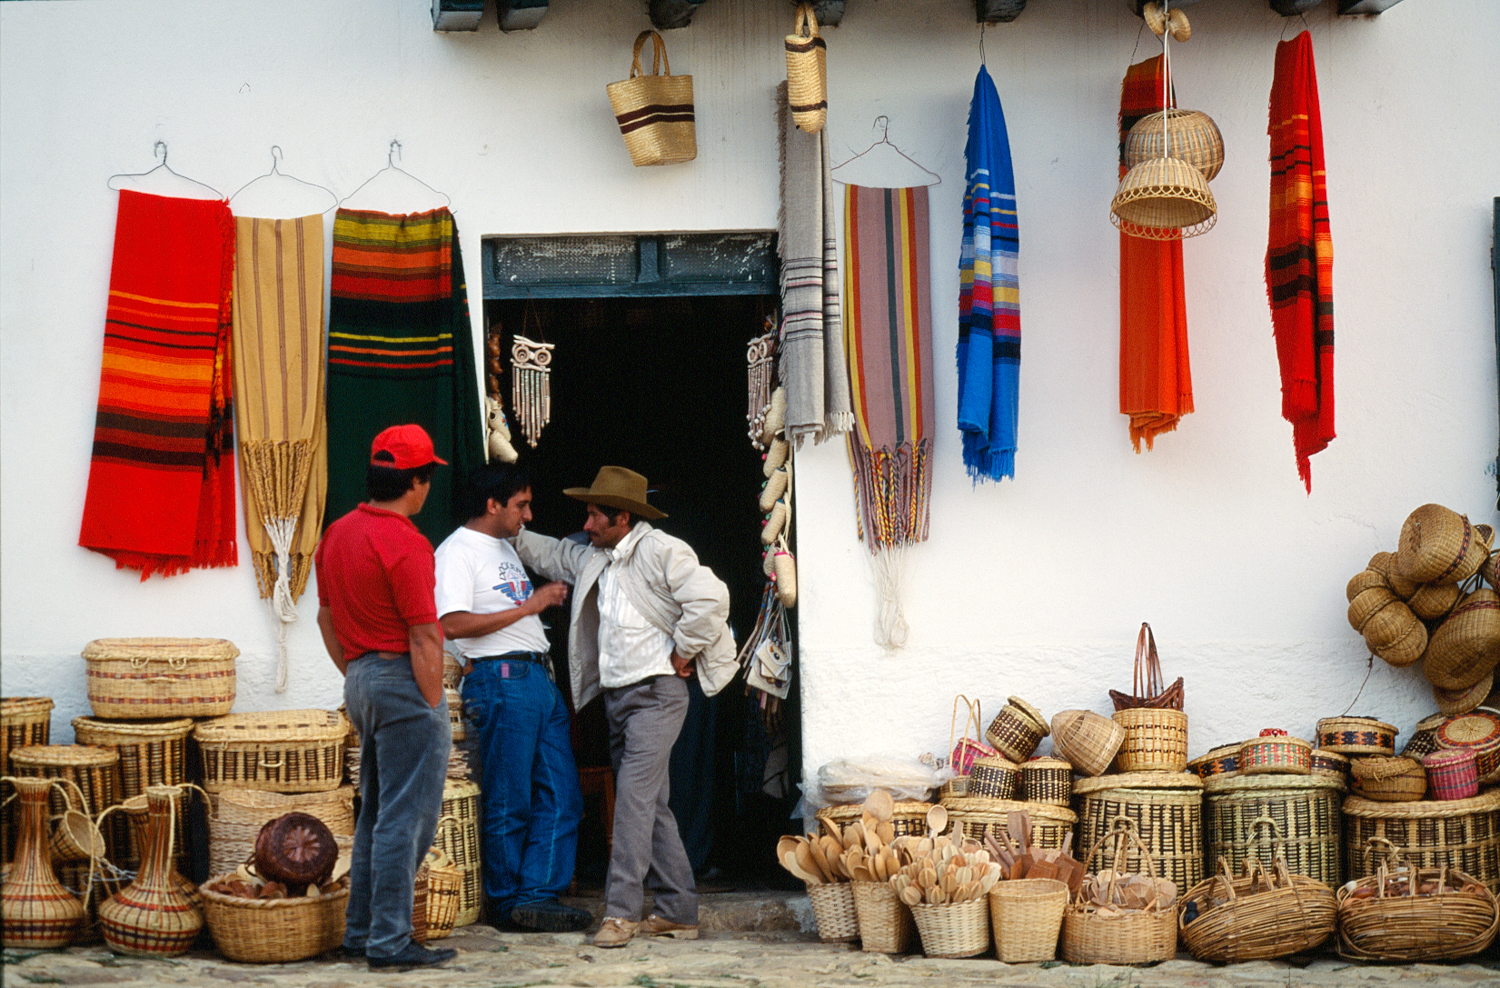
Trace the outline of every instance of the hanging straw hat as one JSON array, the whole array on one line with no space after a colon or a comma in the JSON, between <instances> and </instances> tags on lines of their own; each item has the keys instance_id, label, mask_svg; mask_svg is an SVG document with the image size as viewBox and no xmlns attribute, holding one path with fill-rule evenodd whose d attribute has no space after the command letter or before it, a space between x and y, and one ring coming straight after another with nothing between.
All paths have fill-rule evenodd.
<instances>
[{"instance_id":1,"label":"hanging straw hat","mask_svg":"<svg viewBox=\"0 0 1500 988\"><path fill-rule=\"evenodd\" d=\"M647 503L647 480L643 475L619 466L605 466L600 468L590 488L569 488L562 491L565 495L580 501L628 511L643 518L654 520L667 517L665 513Z\"/></svg>"}]
</instances>

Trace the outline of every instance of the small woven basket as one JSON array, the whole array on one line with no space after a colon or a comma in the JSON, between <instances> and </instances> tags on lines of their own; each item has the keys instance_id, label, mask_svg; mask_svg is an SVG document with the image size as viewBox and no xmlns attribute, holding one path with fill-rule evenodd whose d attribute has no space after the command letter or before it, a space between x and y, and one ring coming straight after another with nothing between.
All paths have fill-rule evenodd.
<instances>
[{"instance_id":1,"label":"small woven basket","mask_svg":"<svg viewBox=\"0 0 1500 988\"><path fill-rule=\"evenodd\" d=\"M900 901L894 889L887 882L851 882L862 948L866 952L900 954L908 952L915 932L914 920L910 908Z\"/></svg>"},{"instance_id":2,"label":"small woven basket","mask_svg":"<svg viewBox=\"0 0 1500 988\"><path fill-rule=\"evenodd\" d=\"M1302 739L1288 736L1262 736L1245 741L1241 746L1238 771L1243 775L1275 773L1301 775L1309 775L1311 768L1312 743Z\"/></svg>"},{"instance_id":3,"label":"small woven basket","mask_svg":"<svg viewBox=\"0 0 1500 988\"><path fill-rule=\"evenodd\" d=\"M201 887L204 917L216 946L230 960L248 963L285 963L307 959L337 948L342 942L345 931L345 909L350 895L347 879L342 880L333 888L318 895L275 899L251 899L227 895L212 890L208 885L230 879L232 874L219 874Z\"/></svg>"},{"instance_id":4,"label":"small woven basket","mask_svg":"<svg viewBox=\"0 0 1500 988\"><path fill-rule=\"evenodd\" d=\"M1017 763L1023 762L1030 757L1042 739L1050 733L1050 728L1040 711L1018 697L1012 695L985 732L986 739L1002 755Z\"/></svg>"},{"instance_id":5,"label":"small woven basket","mask_svg":"<svg viewBox=\"0 0 1500 988\"><path fill-rule=\"evenodd\" d=\"M1125 729L1126 737L1116 757L1116 766L1120 772L1182 772L1187 766L1188 718L1184 712L1168 708L1137 707L1113 713L1113 719Z\"/></svg>"},{"instance_id":6,"label":"small woven basket","mask_svg":"<svg viewBox=\"0 0 1500 988\"><path fill-rule=\"evenodd\" d=\"M1131 168L1150 160L1167 156L1185 161L1200 171L1207 182L1213 180L1221 169L1225 159L1222 135L1213 120L1202 111L1171 108L1144 116L1134 124L1127 137L1124 154L1126 167Z\"/></svg>"},{"instance_id":7,"label":"small woven basket","mask_svg":"<svg viewBox=\"0 0 1500 988\"><path fill-rule=\"evenodd\" d=\"M81 653L86 662L86 688L94 717L123 720L221 716L230 712L236 695L235 661L240 651L230 642L221 638L104 638L90 642Z\"/></svg>"},{"instance_id":8,"label":"small woven basket","mask_svg":"<svg viewBox=\"0 0 1500 988\"><path fill-rule=\"evenodd\" d=\"M1177 943L1176 908L1162 907L1114 916L1102 916L1096 913L1092 904L1084 899L1081 890L1065 910L1062 928L1061 955L1063 960L1076 964L1145 964L1170 959L1175 955ZM1106 841L1118 835L1114 860L1128 856L1123 847L1127 833L1137 846L1136 853L1146 866L1142 874L1157 874L1150 861L1150 855L1131 820L1126 827L1113 829L1093 845L1083 862L1085 869Z\"/></svg>"},{"instance_id":9,"label":"small woven basket","mask_svg":"<svg viewBox=\"0 0 1500 988\"><path fill-rule=\"evenodd\" d=\"M428 894L426 908L427 940L446 938L452 934L459 911L463 872L455 866L450 856L435 846L429 852L426 859L428 869Z\"/></svg>"},{"instance_id":10,"label":"small woven basket","mask_svg":"<svg viewBox=\"0 0 1500 988\"><path fill-rule=\"evenodd\" d=\"M1195 236L1206 232L1214 226L1217 216L1216 203L1202 172L1191 164L1176 158L1157 157L1135 166L1126 173L1111 203L1111 221L1125 234L1145 239L1172 240Z\"/></svg>"},{"instance_id":11,"label":"small woven basket","mask_svg":"<svg viewBox=\"0 0 1500 988\"><path fill-rule=\"evenodd\" d=\"M1346 755L1394 755L1395 736L1399 733L1395 726L1372 718L1344 716L1320 719L1317 723L1317 747Z\"/></svg>"},{"instance_id":12,"label":"small woven basket","mask_svg":"<svg viewBox=\"0 0 1500 988\"><path fill-rule=\"evenodd\" d=\"M827 942L849 942L861 938L852 885L848 882L834 882L806 886L811 901L820 940Z\"/></svg>"},{"instance_id":13,"label":"small woven basket","mask_svg":"<svg viewBox=\"0 0 1500 988\"><path fill-rule=\"evenodd\" d=\"M454 864L463 874L458 915L454 923L456 927L470 925L479 919L483 903L482 859L480 855L480 786L472 781L449 778L444 787L441 814L435 844L451 858Z\"/></svg>"},{"instance_id":14,"label":"small woven basket","mask_svg":"<svg viewBox=\"0 0 1500 988\"><path fill-rule=\"evenodd\" d=\"M1353 793L1363 798L1386 802L1421 801L1427 789L1427 778L1421 762L1411 758L1400 756L1372 756L1354 760L1351 768Z\"/></svg>"},{"instance_id":15,"label":"small woven basket","mask_svg":"<svg viewBox=\"0 0 1500 988\"><path fill-rule=\"evenodd\" d=\"M788 84L787 97L793 121L798 129L811 134L819 133L825 126L827 111L826 44L820 34L814 6L810 1L798 4L793 33L784 38Z\"/></svg>"},{"instance_id":16,"label":"small woven basket","mask_svg":"<svg viewBox=\"0 0 1500 988\"><path fill-rule=\"evenodd\" d=\"M996 756L976 759L971 765L966 795L995 799L1015 799L1021 767L1003 756Z\"/></svg>"},{"instance_id":17,"label":"small woven basket","mask_svg":"<svg viewBox=\"0 0 1500 988\"><path fill-rule=\"evenodd\" d=\"M1481 705L1489 695L1494 685L1494 673L1492 669L1473 685L1465 689L1449 690L1436 686L1432 687L1435 702L1444 716L1457 716L1473 710Z\"/></svg>"},{"instance_id":18,"label":"small woven basket","mask_svg":"<svg viewBox=\"0 0 1500 988\"><path fill-rule=\"evenodd\" d=\"M990 924L986 898L978 898L958 903L930 904L925 903L910 907L920 938L923 952L927 957L944 958L961 958L975 956L987 950L990 944Z\"/></svg>"},{"instance_id":19,"label":"small woven basket","mask_svg":"<svg viewBox=\"0 0 1500 988\"><path fill-rule=\"evenodd\" d=\"M1338 753L1319 748L1312 750L1309 769L1309 775L1336 779L1347 786L1351 761L1349 757Z\"/></svg>"},{"instance_id":20,"label":"small woven basket","mask_svg":"<svg viewBox=\"0 0 1500 988\"><path fill-rule=\"evenodd\" d=\"M344 779L344 749L351 722L342 712L317 709L298 710L233 714L199 723L193 732L202 756L204 788L211 793L239 789L292 793L326 791L338 788Z\"/></svg>"},{"instance_id":21,"label":"small woven basket","mask_svg":"<svg viewBox=\"0 0 1500 988\"><path fill-rule=\"evenodd\" d=\"M1423 755L1438 750L1437 731L1448 719L1448 715L1439 713L1424 718L1415 725L1411 736L1400 753L1405 756L1419 758Z\"/></svg>"},{"instance_id":22,"label":"small woven basket","mask_svg":"<svg viewBox=\"0 0 1500 988\"><path fill-rule=\"evenodd\" d=\"M1179 929L1182 942L1195 959L1219 963L1234 963L1277 958L1316 948L1336 932L1337 906L1332 888L1310 877L1289 874L1285 860L1277 856L1273 870L1267 871L1256 857L1247 860L1244 877L1233 878L1227 860L1218 858L1218 873L1185 893L1179 908ZM1194 904L1198 918L1185 923L1187 905Z\"/></svg>"},{"instance_id":23,"label":"small woven basket","mask_svg":"<svg viewBox=\"0 0 1500 988\"><path fill-rule=\"evenodd\" d=\"M1055 959L1063 916L1069 896L1067 883L1051 879L1019 879L995 883L988 897L994 944L998 961L1006 963L1046 962Z\"/></svg>"},{"instance_id":24,"label":"small woven basket","mask_svg":"<svg viewBox=\"0 0 1500 988\"><path fill-rule=\"evenodd\" d=\"M1338 890L1338 953L1350 959L1407 963L1451 960L1485 951L1500 930L1500 908L1492 891L1463 871L1446 868L1421 868L1413 870L1394 868L1389 862L1401 860L1399 850L1385 843L1386 859L1374 873ZM1442 894L1415 895L1423 884L1443 881L1450 876L1479 891L1447 891ZM1388 881L1404 870L1406 894L1390 894ZM1371 842L1372 853L1380 842Z\"/></svg>"},{"instance_id":25,"label":"small woven basket","mask_svg":"<svg viewBox=\"0 0 1500 988\"><path fill-rule=\"evenodd\" d=\"M1445 749L1422 756L1421 762L1426 772L1429 789L1434 800L1449 800L1468 799L1478 794L1478 774L1475 755L1471 751L1459 749Z\"/></svg>"},{"instance_id":26,"label":"small woven basket","mask_svg":"<svg viewBox=\"0 0 1500 988\"><path fill-rule=\"evenodd\" d=\"M1438 749L1458 749L1472 751L1475 755L1480 785L1494 783L1500 776L1500 713L1487 707L1479 707L1465 714L1449 718L1436 729L1435 738Z\"/></svg>"},{"instance_id":27,"label":"small woven basket","mask_svg":"<svg viewBox=\"0 0 1500 988\"><path fill-rule=\"evenodd\" d=\"M1110 768L1125 737L1125 729L1112 719L1088 710L1066 710L1054 716L1051 723L1054 750L1081 774L1089 776L1100 776Z\"/></svg>"},{"instance_id":28,"label":"small woven basket","mask_svg":"<svg viewBox=\"0 0 1500 988\"><path fill-rule=\"evenodd\" d=\"M1029 760L1020 767L1020 797L1025 802L1051 804L1066 807L1070 805L1072 792L1072 767L1070 763L1056 758L1041 757Z\"/></svg>"},{"instance_id":29,"label":"small woven basket","mask_svg":"<svg viewBox=\"0 0 1500 988\"><path fill-rule=\"evenodd\" d=\"M1480 527L1470 524L1467 517L1440 505L1428 503L1414 510L1403 523L1392 562L1393 571L1416 583L1461 583L1478 570L1488 557L1489 541Z\"/></svg>"},{"instance_id":30,"label":"small woven basket","mask_svg":"<svg viewBox=\"0 0 1500 988\"><path fill-rule=\"evenodd\" d=\"M1205 781L1211 778L1224 776L1231 777L1238 775L1241 743L1217 746L1204 755L1190 761L1187 766L1187 770L1196 772Z\"/></svg>"},{"instance_id":31,"label":"small woven basket","mask_svg":"<svg viewBox=\"0 0 1500 988\"><path fill-rule=\"evenodd\" d=\"M607 91L615 117L632 162L637 167L686 162L696 158L696 143L693 81L691 75L671 75L664 42L654 30L642 31L635 42L629 79L608 84ZM653 45L653 66L651 74L643 74L640 56L643 47L649 39Z\"/></svg>"}]
</instances>

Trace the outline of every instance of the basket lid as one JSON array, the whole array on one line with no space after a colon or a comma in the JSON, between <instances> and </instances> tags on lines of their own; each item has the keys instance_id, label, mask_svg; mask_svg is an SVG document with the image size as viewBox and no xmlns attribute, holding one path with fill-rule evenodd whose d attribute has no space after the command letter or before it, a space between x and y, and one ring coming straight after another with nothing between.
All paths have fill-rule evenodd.
<instances>
[{"instance_id":1,"label":"basket lid","mask_svg":"<svg viewBox=\"0 0 1500 988\"><path fill-rule=\"evenodd\" d=\"M1312 753L1313 759L1321 759L1340 764L1346 769L1352 761L1348 755L1328 749L1320 748L1315 748Z\"/></svg>"},{"instance_id":2,"label":"basket lid","mask_svg":"<svg viewBox=\"0 0 1500 988\"><path fill-rule=\"evenodd\" d=\"M1443 716L1454 716L1466 713L1480 706L1492 690L1494 682L1494 671L1490 670L1478 682L1465 689L1450 690L1434 685L1432 689L1435 700Z\"/></svg>"},{"instance_id":3,"label":"basket lid","mask_svg":"<svg viewBox=\"0 0 1500 988\"><path fill-rule=\"evenodd\" d=\"M21 747L10 751L10 757L15 765L59 767L64 766L102 766L118 764L120 755L115 749L90 745L38 745Z\"/></svg>"},{"instance_id":4,"label":"basket lid","mask_svg":"<svg viewBox=\"0 0 1500 988\"><path fill-rule=\"evenodd\" d=\"M255 841L254 854L257 871L264 877L292 885L322 884L332 873L340 851L328 825L312 814L294 811L267 821L262 827Z\"/></svg>"},{"instance_id":5,"label":"basket lid","mask_svg":"<svg viewBox=\"0 0 1500 988\"><path fill-rule=\"evenodd\" d=\"M1071 772L1073 765L1069 762L1063 759L1050 756L1038 756L1028 760L1021 765L1022 770L1066 770Z\"/></svg>"},{"instance_id":6,"label":"basket lid","mask_svg":"<svg viewBox=\"0 0 1500 988\"><path fill-rule=\"evenodd\" d=\"M1006 816L1011 812L1026 811L1032 819L1056 823L1074 824L1078 820L1076 813L1065 807L1054 804L1028 802L973 796L955 796L942 799L942 805L949 810L950 818L961 818L967 815Z\"/></svg>"},{"instance_id":7,"label":"basket lid","mask_svg":"<svg viewBox=\"0 0 1500 988\"><path fill-rule=\"evenodd\" d=\"M344 714L336 710L303 709L230 714L203 721L193 730L193 736L201 743L331 740L347 737L352 725Z\"/></svg>"},{"instance_id":8,"label":"basket lid","mask_svg":"<svg viewBox=\"0 0 1500 988\"><path fill-rule=\"evenodd\" d=\"M1322 732L1327 731L1372 730L1381 731L1394 735L1400 733L1395 726L1374 718L1359 716L1324 717L1317 721L1317 731Z\"/></svg>"},{"instance_id":9,"label":"basket lid","mask_svg":"<svg viewBox=\"0 0 1500 988\"><path fill-rule=\"evenodd\" d=\"M232 659L238 657L240 651L232 642L218 638L135 637L131 638L103 638L89 642L82 651L82 657L89 660L149 660L153 659L176 660Z\"/></svg>"},{"instance_id":10,"label":"basket lid","mask_svg":"<svg viewBox=\"0 0 1500 988\"><path fill-rule=\"evenodd\" d=\"M1480 752L1487 752L1500 747L1500 713L1485 707L1480 707L1467 713L1450 718L1436 730L1436 740L1441 748L1466 748Z\"/></svg>"},{"instance_id":11,"label":"basket lid","mask_svg":"<svg viewBox=\"0 0 1500 988\"><path fill-rule=\"evenodd\" d=\"M41 714L52 710L55 705L53 699L46 697L5 697L0 699L0 719L6 720L16 717Z\"/></svg>"},{"instance_id":12,"label":"basket lid","mask_svg":"<svg viewBox=\"0 0 1500 988\"><path fill-rule=\"evenodd\" d=\"M1267 793L1298 790L1331 789L1342 793L1347 791L1347 786L1340 777L1325 775L1300 775L1281 773L1262 773L1246 775L1233 775L1223 774L1210 777L1204 781L1205 793L1219 795L1248 792L1263 792Z\"/></svg>"},{"instance_id":13,"label":"basket lid","mask_svg":"<svg viewBox=\"0 0 1500 988\"><path fill-rule=\"evenodd\" d=\"M1104 775L1076 780L1073 787L1074 794L1080 794L1117 789L1169 789L1200 790L1204 788L1204 781L1194 772L1130 772Z\"/></svg>"},{"instance_id":14,"label":"basket lid","mask_svg":"<svg viewBox=\"0 0 1500 988\"><path fill-rule=\"evenodd\" d=\"M190 718L120 721L84 716L79 716L70 721L76 733L113 736L118 740L146 738L185 738L196 722Z\"/></svg>"},{"instance_id":15,"label":"basket lid","mask_svg":"<svg viewBox=\"0 0 1500 988\"><path fill-rule=\"evenodd\" d=\"M1357 796L1349 796L1344 800L1343 811L1346 815L1376 818L1439 818L1455 816L1476 812L1488 812L1500 810L1500 790L1490 790L1476 796L1457 800L1419 800L1392 802L1372 800Z\"/></svg>"},{"instance_id":16,"label":"basket lid","mask_svg":"<svg viewBox=\"0 0 1500 988\"><path fill-rule=\"evenodd\" d=\"M1046 719L1038 709L1017 696L1011 696L1007 698L1007 703L1023 713L1029 719L1033 721L1041 736L1045 737L1050 734L1050 727Z\"/></svg>"},{"instance_id":17,"label":"basket lid","mask_svg":"<svg viewBox=\"0 0 1500 988\"><path fill-rule=\"evenodd\" d=\"M1016 763L1001 755L993 755L974 759L970 766L970 774L978 767L994 768L1001 771L1009 770L1016 771L1020 766Z\"/></svg>"},{"instance_id":18,"label":"basket lid","mask_svg":"<svg viewBox=\"0 0 1500 988\"><path fill-rule=\"evenodd\" d=\"M1419 759L1424 766L1430 768L1476 762L1476 755L1471 749L1465 749L1444 748L1424 755Z\"/></svg>"},{"instance_id":19,"label":"basket lid","mask_svg":"<svg viewBox=\"0 0 1500 988\"><path fill-rule=\"evenodd\" d=\"M1242 751L1246 748L1262 744L1279 744L1290 745L1294 747L1303 747L1310 751L1314 748L1312 743L1306 740L1288 735L1263 735L1245 740L1239 747Z\"/></svg>"}]
</instances>

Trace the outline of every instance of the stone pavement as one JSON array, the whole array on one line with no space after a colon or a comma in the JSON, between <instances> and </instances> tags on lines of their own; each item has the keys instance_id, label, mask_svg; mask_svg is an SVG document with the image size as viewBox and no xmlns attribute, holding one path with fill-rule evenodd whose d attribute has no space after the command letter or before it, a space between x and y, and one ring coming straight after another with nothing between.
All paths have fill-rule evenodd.
<instances>
[{"instance_id":1,"label":"stone pavement","mask_svg":"<svg viewBox=\"0 0 1500 988\"><path fill-rule=\"evenodd\" d=\"M1053 964L1004 965L992 959L938 960L918 956L892 957L862 952L857 945L823 944L797 926L812 921L806 896L705 896L705 933L699 941L637 940L618 950L596 949L580 934L508 934L480 924L461 928L441 944L458 948L459 956L440 970L406 973L370 973L363 963L322 959L282 965L237 965L206 949L167 961L119 957L98 946L43 953L5 950L3 986L13 988L39 984L222 988L226 983L273 988L536 988L543 986L595 986L603 988L891 988L992 986L1032 988L1325 988L1423 985L1438 988L1476 988L1500 985L1500 956L1493 948L1476 963L1396 966L1351 964L1329 954L1293 962L1260 962L1218 967L1180 958L1147 968Z\"/></svg>"}]
</instances>

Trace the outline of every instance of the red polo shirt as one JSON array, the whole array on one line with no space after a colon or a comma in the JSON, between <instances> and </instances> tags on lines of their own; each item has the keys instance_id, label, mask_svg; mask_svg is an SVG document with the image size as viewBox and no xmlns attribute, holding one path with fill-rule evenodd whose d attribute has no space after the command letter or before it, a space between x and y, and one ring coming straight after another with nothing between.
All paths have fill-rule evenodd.
<instances>
[{"instance_id":1,"label":"red polo shirt","mask_svg":"<svg viewBox=\"0 0 1500 988\"><path fill-rule=\"evenodd\" d=\"M362 504L329 526L318 547L315 559L320 605L330 607L335 633L349 660L370 651L407 652L409 648L408 628L436 622L434 551L429 541L405 515Z\"/></svg>"}]
</instances>

